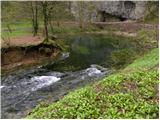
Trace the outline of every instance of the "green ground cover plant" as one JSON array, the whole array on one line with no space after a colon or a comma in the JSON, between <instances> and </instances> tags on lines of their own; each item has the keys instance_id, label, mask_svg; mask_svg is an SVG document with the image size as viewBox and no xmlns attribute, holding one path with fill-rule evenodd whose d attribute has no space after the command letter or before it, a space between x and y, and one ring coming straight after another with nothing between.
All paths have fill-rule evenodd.
<instances>
[{"instance_id":1,"label":"green ground cover plant","mask_svg":"<svg viewBox=\"0 0 160 120\"><path fill-rule=\"evenodd\" d=\"M38 105L26 118L39 118L43 119L56 118L82 118L80 119L89 118L129 118L158 118L159 108L158 101L158 76L159 76L157 68L158 66L158 48L155 48L150 52L141 57L137 58L133 63L129 65L124 69L107 77L106 77L98 82L96 82L92 85L88 85L85 87L71 92L63 98L57 102L49 104L45 102ZM125 71L130 71L129 73Z\"/></svg>"}]
</instances>

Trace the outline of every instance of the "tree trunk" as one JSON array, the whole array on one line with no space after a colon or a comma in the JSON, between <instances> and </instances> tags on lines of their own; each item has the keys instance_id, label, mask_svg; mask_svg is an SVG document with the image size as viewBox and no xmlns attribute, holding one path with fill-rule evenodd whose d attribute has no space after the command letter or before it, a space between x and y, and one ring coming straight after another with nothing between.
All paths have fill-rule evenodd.
<instances>
[{"instance_id":1,"label":"tree trunk","mask_svg":"<svg viewBox=\"0 0 160 120\"><path fill-rule=\"evenodd\" d=\"M33 33L33 37L35 35L34 32L34 10L33 5L31 0L30 4L31 2L31 7L32 17L32 21Z\"/></svg>"},{"instance_id":2,"label":"tree trunk","mask_svg":"<svg viewBox=\"0 0 160 120\"><path fill-rule=\"evenodd\" d=\"M71 1L68 1L68 9L71 14Z\"/></svg>"},{"instance_id":3,"label":"tree trunk","mask_svg":"<svg viewBox=\"0 0 160 120\"><path fill-rule=\"evenodd\" d=\"M57 22L57 26L60 27L60 23L58 19Z\"/></svg>"},{"instance_id":4,"label":"tree trunk","mask_svg":"<svg viewBox=\"0 0 160 120\"><path fill-rule=\"evenodd\" d=\"M45 40L48 41L48 21L47 8L47 2L40 2L42 3L43 13L44 18L44 22L45 36Z\"/></svg>"},{"instance_id":5,"label":"tree trunk","mask_svg":"<svg viewBox=\"0 0 160 120\"><path fill-rule=\"evenodd\" d=\"M38 11L37 2L35 2L35 6L34 7L32 0L31 2L31 6L32 16L32 20L33 32L33 36L36 36L38 32L38 13L37 15Z\"/></svg>"},{"instance_id":6,"label":"tree trunk","mask_svg":"<svg viewBox=\"0 0 160 120\"><path fill-rule=\"evenodd\" d=\"M84 22L83 18L84 20L83 11L83 1L79 1L79 7L78 5L79 9L79 26L82 32L84 29L84 25L83 27Z\"/></svg>"},{"instance_id":7,"label":"tree trunk","mask_svg":"<svg viewBox=\"0 0 160 120\"><path fill-rule=\"evenodd\" d=\"M35 29L34 27L35 31L35 35L37 35L38 31L38 9L37 0L36 2L35 5L36 3L35 10Z\"/></svg>"}]
</instances>

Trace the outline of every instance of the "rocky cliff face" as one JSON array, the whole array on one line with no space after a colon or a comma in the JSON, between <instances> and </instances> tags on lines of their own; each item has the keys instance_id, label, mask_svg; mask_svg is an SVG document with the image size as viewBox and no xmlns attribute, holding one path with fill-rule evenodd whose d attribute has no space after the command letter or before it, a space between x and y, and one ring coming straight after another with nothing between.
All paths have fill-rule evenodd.
<instances>
[{"instance_id":1,"label":"rocky cliff face","mask_svg":"<svg viewBox=\"0 0 160 120\"><path fill-rule=\"evenodd\" d=\"M110 21L122 21L128 19L135 20L139 19L144 16L145 8L145 6L146 2L142 1L100 1L96 2L84 2L79 5L79 2L72 2L72 12L76 19L78 19L80 10L83 12L83 17L84 15L85 20L89 20L89 18L92 22L99 21L103 22ZM83 10L81 9L79 8L83 8Z\"/></svg>"}]
</instances>

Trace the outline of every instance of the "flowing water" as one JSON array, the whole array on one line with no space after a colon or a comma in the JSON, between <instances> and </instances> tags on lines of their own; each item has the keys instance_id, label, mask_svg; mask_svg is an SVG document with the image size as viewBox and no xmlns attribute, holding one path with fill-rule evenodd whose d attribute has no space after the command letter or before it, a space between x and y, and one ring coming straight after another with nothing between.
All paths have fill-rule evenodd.
<instances>
[{"instance_id":1,"label":"flowing water","mask_svg":"<svg viewBox=\"0 0 160 120\"><path fill-rule=\"evenodd\" d=\"M65 95L70 91L76 88L84 86L87 84L99 79L109 74L110 72L109 68L110 54L114 47L110 42L110 38L83 36L76 36L71 39L67 40L67 44L69 44L70 48L69 52L65 52L60 55L56 61L51 62L46 65L35 67L18 71L9 75L2 76L1 88L0 86L2 98L1 99L1 110L2 118L22 118L32 109L40 102L45 100L52 101L56 101Z\"/></svg>"}]
</instances>

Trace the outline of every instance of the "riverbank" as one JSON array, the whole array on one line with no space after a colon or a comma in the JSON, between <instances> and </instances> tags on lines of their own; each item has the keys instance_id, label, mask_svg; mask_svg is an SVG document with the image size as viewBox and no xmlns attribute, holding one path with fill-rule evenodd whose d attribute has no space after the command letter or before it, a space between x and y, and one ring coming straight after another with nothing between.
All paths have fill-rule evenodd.
<instances>
[{"instance_id":1,"label":"riverbank","mask_svg":"<svg viewBox=\"0 0 160 120\"><path fill-rule=\"evenodd\" d=\"M43 63L46 60L50 59L54 59L56 56L60 51L56 47L53 49L40 47L35 49L29 50L28 49L26 53L26 47L27 49L31 46L39 46L39 44L43 43L44 38L41 36L36 36L34 37L30 35L27 36L25 36L17 37L13 38L8 41L6 40L2 40L2 64L1 69L2 67L2 72L8 72L13 71L23 66L31 66L37 64ZM108 23L102 22L104 23L93 23L93 26L82 32L79 34L89 34L87 35L93 34L110 36L114 36L125 37L129 39L134 39L135 43L138 44L142 44L143 47L144 45L146 49L151 48L157 44L158 40L157 24L146 24L135 22L116 22ZM67 40L65 39L69 36L73 36L77 34L76 32L78 28L77 24L75 23L73 24L74 28L68 28L66 34L65 32L60 30L62 32L56 34L52 36L55 37L53 41L55 46L55 44L57 44L58 39L62 39ZM5 48L7 52L3 52L3 48ZM69 30L71 31L69 33L68 29ZM66 23L66 25L68 24L70 23Z\"/></svg>"},{"instance_id":2,"label":"riverbank","mask_svg":"<svg viewBox=\"0 0 160 120\"><path fill-rule=\"evenodd\" d=\"M2 60L1 69L3 73L9 73L13 71L27 67L38 65L39 65L45 62L46 61L52 60L53 61L60 52L61 51L57 48L43 48L43 49L41 47L40 47L36 49L31 49L31 48L27 50L25 48L19 47L12 47L10 48L3 51L5 51L2 55ZM43 50L40 50L39 52L39 49L41 49ZM46 51L47 49L48 51L48 52Z\"/></svg>"},{"instance_id":3,"label":"riverbank","mask_svg":"<svg viewBox=\"0 0 160 120\"><path fill-rule=\"evenodd\" d=\"M61 48L58 46L50 44L46 44L41 40L36 41L33 40L35 40L36 39L29 40L31 39L28 39L29 41L24 41L23 43L23 38L21 42L20 39L16 38L19 40L16 42L11 42L13 43L12 46L6 47L1 48L2 53L1 57L2 57L1 67L2 71L2 73L8 73L16 70L20 68L27 67L44 63L45 61L54 60L56 56L60 53L61 49L60 51ZM34 43L29 44L31 40Z\"/></svg>"},{"instance_id":4,"label":"riverbank","mask_svg":"<svg viewBox=\"0 0 160 120\"><path fill-rule=\"evenodd\" d=\"M158 118L159 109L158 105L159 101L158 90L158 48L156 48L151 51L143 56L137 59L131 64L124 69L107 77L102 80L91 85L87 85L86 87L74 91L70 93L56 103L46 103L44 102L38 105L33 111L28 114L27 118L51 119L60 118L118 118Z\"/></svg>"}]
</instances>

